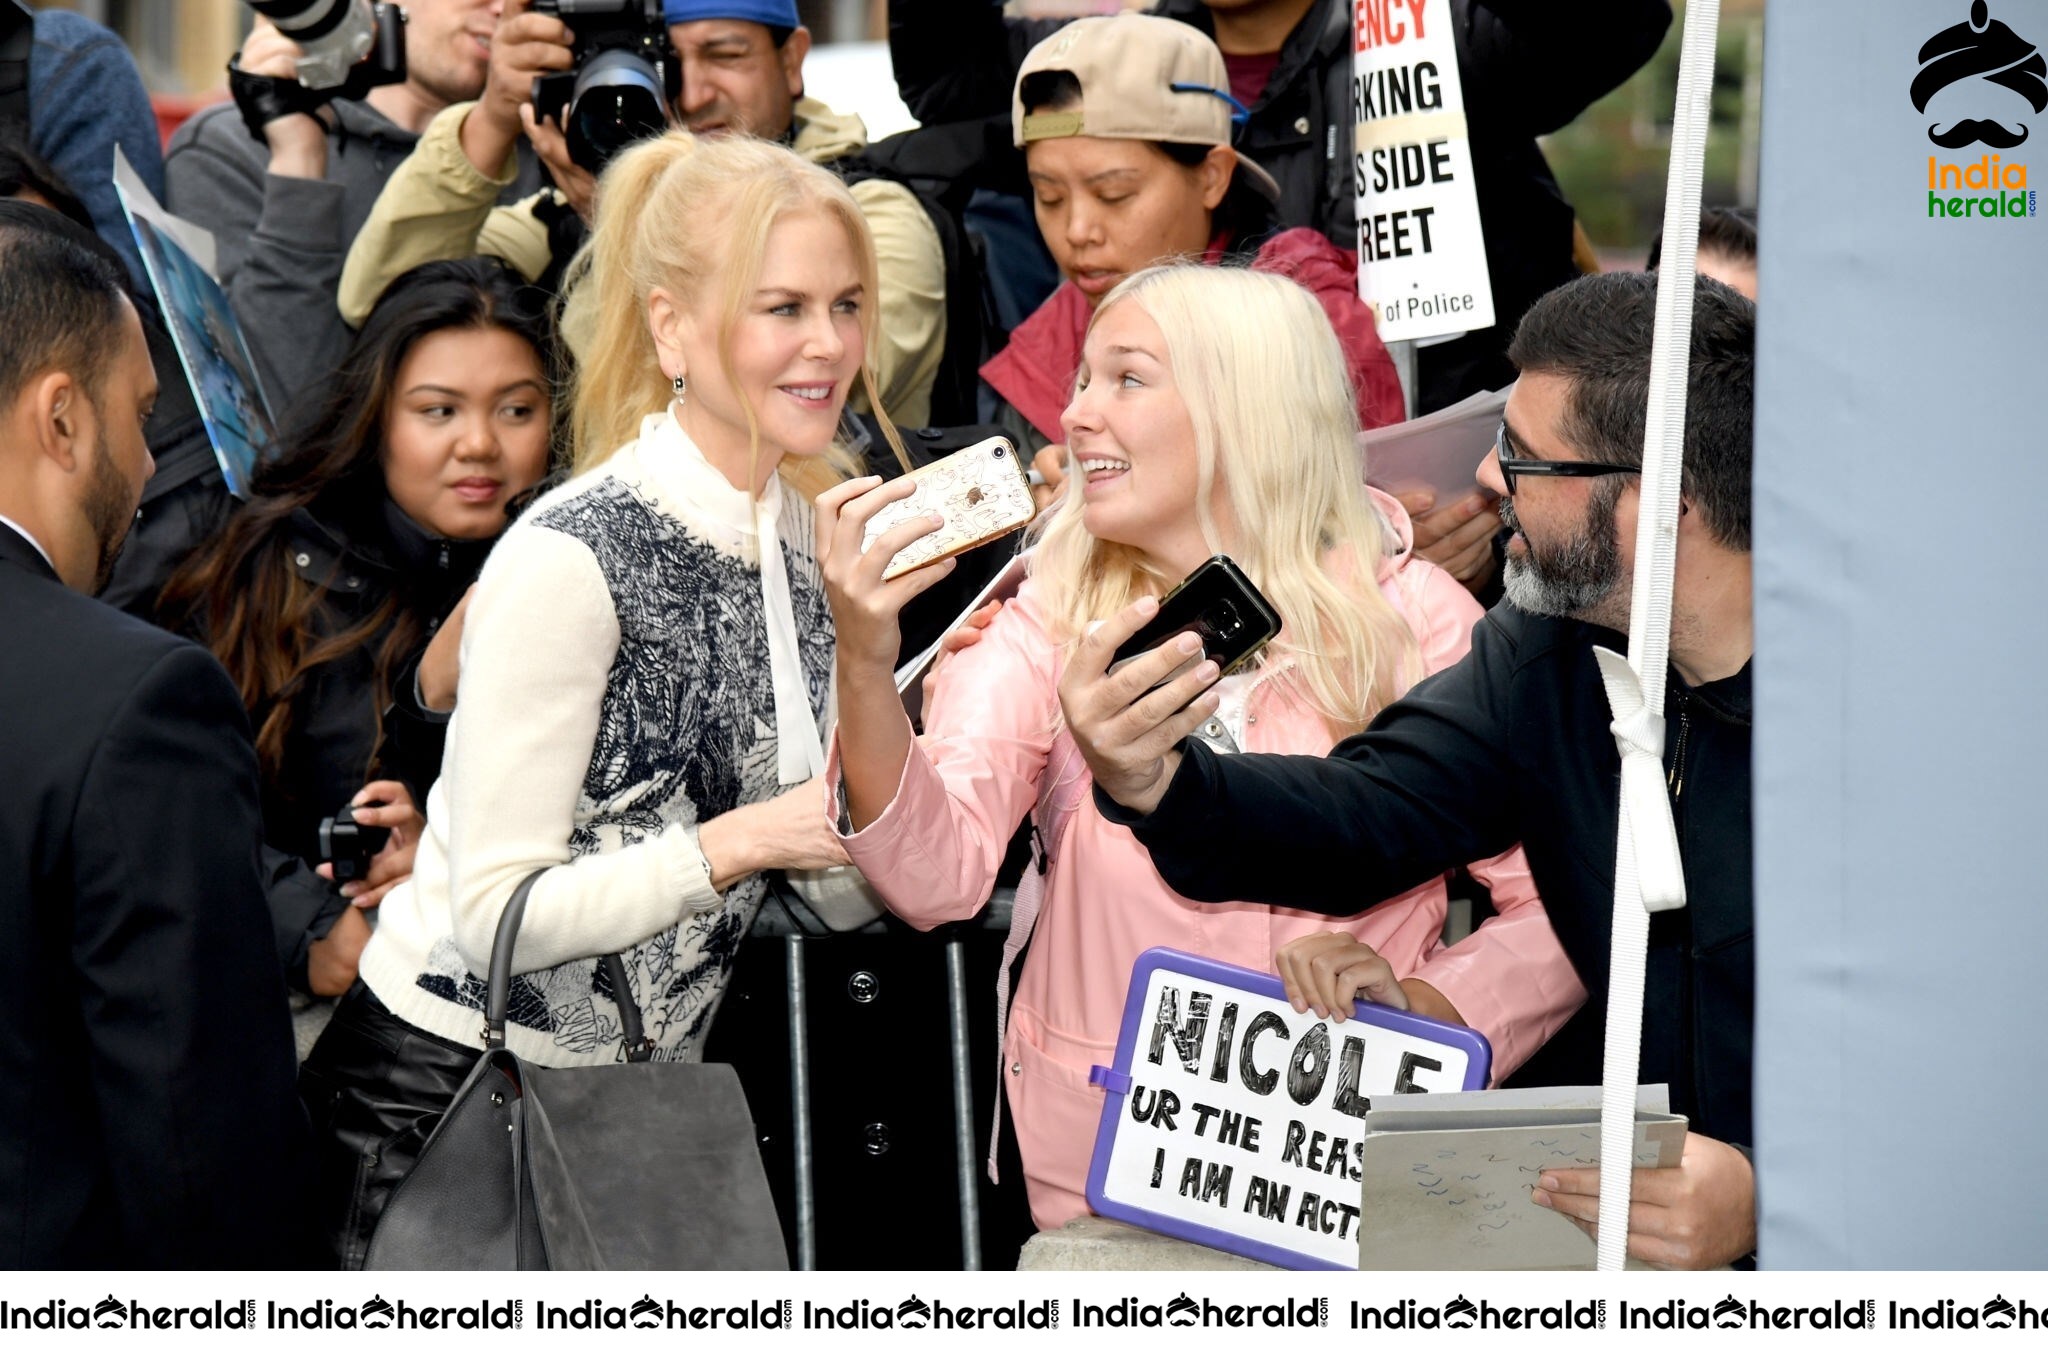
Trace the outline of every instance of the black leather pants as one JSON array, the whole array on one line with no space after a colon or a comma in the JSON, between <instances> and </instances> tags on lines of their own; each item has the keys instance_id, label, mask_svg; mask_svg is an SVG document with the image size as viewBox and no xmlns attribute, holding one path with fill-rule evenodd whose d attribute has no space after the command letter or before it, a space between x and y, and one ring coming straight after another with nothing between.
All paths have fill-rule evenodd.
<instances>
[{"instance_id":1,"label":"black leather pants","mask_svg":"<svg viewBox=\"0 0 2048 1353\"><path fill-rule=\"evenodd\" d=\"M339 1000L333 1017L300 1070L299 1090L314 1128L315 1200L320 1231L330 1257L340 1268L361 1269L375 1225L396 1186L410 1172L427 1140L483 1049L466 1048L416 1028L391 1013L360 980Z\"/></svg>"}]
</instances>

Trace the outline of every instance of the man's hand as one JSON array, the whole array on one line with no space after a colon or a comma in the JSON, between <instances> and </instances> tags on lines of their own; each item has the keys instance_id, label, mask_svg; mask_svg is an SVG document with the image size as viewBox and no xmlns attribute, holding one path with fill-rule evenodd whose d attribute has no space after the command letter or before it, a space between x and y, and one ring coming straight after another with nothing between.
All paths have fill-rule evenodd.
<instances>
[{"instance_id":1,"label":"man's hand","mask_svg":"<svg viewBox=\"0 0 2048 1353\"><path fill-rule=\"evenodd\" d=\"M366 877L343 885L339 891L352 902L355 910L377 906L392 889L410 877L425 820L404 784L396 781L377 781L367 784L350 803L359 824L391 828L391 834L386 843L372 859ZM315 870L324 878L333 879L333 865L324 863Z\"/></svg>"},{"instance_id":2,"label":"man's hand","mask_svg":"<svg viewBox=\"0 0 2048 1353\"><path fill-rule=\"evenodd\" d=\"M1627 1254L1657 1267L1680 1269L1722 1268L1754 1250L1756 1243L1755 1179L1750 1161L1732 1146L1696 1133L1687 1133L1679 1166L1665 1169L1638 1168L1633 1171ZM1600 1172L1595 1168L1545 1170L1531 1194L1532 1201L1561 1213L1597 1240Z\"/></svg>"},{"instance_id":3,"label":"man's hand","mask_svg":"<svg viewBox=\"0 0 2048 1353\"><path fill-rule=\"evenodd\" d=\"M271 152L269 171L282 177L324 179L327 165L327 128L315 114L292 114L271 120L264 125L264 135ZM281 33L269 20L258 16L235 64L245 73L273 78L296 80L301 48Z\"/></svg>"},{"instance_id":4,"label":"man's hand","mask_svg":"<svg viewBox=\"0 0 2048 1353\"><path fill-rule=\"evenodd\" d=\"M1435 495L1425 490L1401 495L1399 500L1411 515L1416 554L1446 570L1470 591L1477 593L1490 584L1496 567L1491 541L1501 528L1493 496L1476 490L1440 508L1435 507Z\"/></svg>"},{"instance_id":5,"label":"man's hand","mask_svg":"<svg viewBox=\"0 0 2048 1353\"><path fill-rule=\"evenodd\" d=\"M1097 786L1121 805L1144 814L1155 809L1179 764L1178 744L1217 708L1218 696L1208 689L1219 677L1218 665L1203 657L1200 637L1186 632L1131 660L1112 675L1107 672L1116 650L1158 612L1158 600L1149 596L1141 598L1077 644L1058 685L1066 722Z\"/></svg>"},{"instance_id":6,"label":"man's hand","mask_svg":"<svg viewBox=\"0 0 2048 1353\"><path fill-rule=\"evenodd\" d=\"M492 41L486 85L480 100L464 119L460 140L466 156L479 172L493 177L501 174L522 130L522 109L530 104L534 79L551 72L567 70L573 67L573 32L555 16L528 13L529 0L505 0Z\"/></svg>"},{"instance_id":7,"label":"man's hand","mask_svg":"<svg viewBox=\"0 0 2048 1353\"><path fill-rule=\"evenodd\" d=\"M553 120L536 121L533 104L527 103L520 107L521 127L538 156L549 170L556 187L586 224L594 224L595 202L598 180L590 171L575 163L568 149L566 138Z\"/></svg>"}]
</instances>

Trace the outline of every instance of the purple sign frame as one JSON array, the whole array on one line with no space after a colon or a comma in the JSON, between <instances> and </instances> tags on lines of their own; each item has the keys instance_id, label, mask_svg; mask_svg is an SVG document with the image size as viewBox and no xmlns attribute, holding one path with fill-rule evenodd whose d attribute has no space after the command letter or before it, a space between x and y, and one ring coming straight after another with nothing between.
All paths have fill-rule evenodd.
<instances>
[{"instance_id":1,"label":"purple sign frame","mask_svg":"<svg viewBox=\"0 0 2048 1353\"><path fill-rule=\"evenodd\" d=\"M1146 1018L1146 995L1154 972L1161 971L1285 1002L1284 987L1279 977L1168 948L1154 947L1143 952L1134 964L1112 1068L1098 1068L1094 1079L1105 1087L1105 1097L1086 1185L1087 1202L1097 1215L1283 1268L1342 1271L1346 1268L1301 1251L1255 1240L1104 1196L1111 1155L1124 1112L1131 1067ZM1476 1030L1365 1001L1355 1001L1352 1016L1358 1022L1457 1048L1468 1055L1463 1090L1485 1089L1491 1066L1491 1043Z\"/></svg>"}]
</instances>

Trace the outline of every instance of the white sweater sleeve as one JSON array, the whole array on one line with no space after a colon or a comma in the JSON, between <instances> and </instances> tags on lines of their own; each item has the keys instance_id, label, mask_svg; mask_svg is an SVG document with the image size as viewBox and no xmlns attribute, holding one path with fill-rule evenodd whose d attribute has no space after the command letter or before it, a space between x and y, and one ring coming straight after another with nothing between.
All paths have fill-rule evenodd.
<instances>
[{"instance_id":1,"label":"white sweater sleeve","mask_svg":"<svg viewBox=\"0 0 2048 1353\"><path fill-rule=\"evenodd\" d=\"M534 527L511 530L493 551L470 605L462 641L459 701L449 732L443 777L447 797L453 938L471 972L485 972L502 909L519 882L534 870L554 865L529 895L513 965L517 974L636 945L674 926L684 912L721 905L697 842L696 823L676 823L640 842L571 858L570 838L596 738L607 679L621 640L614 603L597 561L585 544L555 530Z\"/></svg>"}]
</instances>

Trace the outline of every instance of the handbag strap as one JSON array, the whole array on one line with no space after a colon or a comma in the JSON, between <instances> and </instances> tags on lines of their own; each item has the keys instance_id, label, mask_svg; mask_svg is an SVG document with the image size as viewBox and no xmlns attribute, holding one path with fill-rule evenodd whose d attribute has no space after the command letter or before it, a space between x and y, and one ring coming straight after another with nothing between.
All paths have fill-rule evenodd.
<instances>
[{"instance_id":1,"label":"handbag strap","mask_svg":"<svg viewBox=\"0 0 2048 1353\"><path fill-rule=\"evenodd\" d=\"M488 972L485 1007L486 1023L483 1039L487 1049L504 1048L514 952L528 897L537 882L547 869L534 870L518 884L505 907L496 931ZM654 1044L645 1037L643 1021L632 996L623 960L616 952L600 956L618 1011L627 1062L650 1061Z\"/></svg>"},{"instance_id":2,"label":"handbag strap","mask_svg":"<svg viewBox=\"0 0 2048 1353\"><path fill-rule=\"evenodd\" d=\"M630 1062L650 1061L655 1045L645 1037L641 1016L632 997L624 963L618 953L608 953L599 958L610 982L619 1015L626 1060Z\"/></svg>"}]
</instances>

